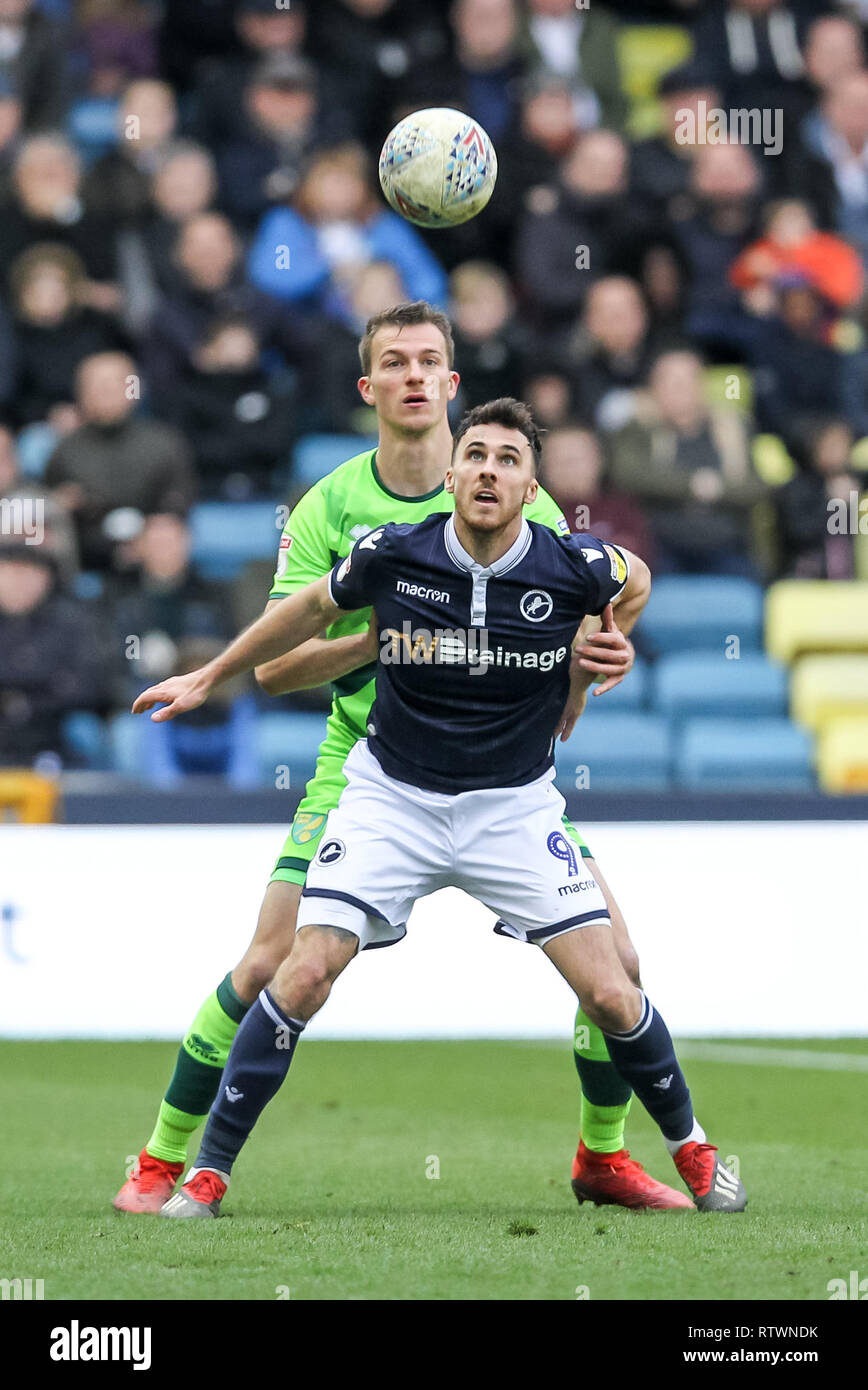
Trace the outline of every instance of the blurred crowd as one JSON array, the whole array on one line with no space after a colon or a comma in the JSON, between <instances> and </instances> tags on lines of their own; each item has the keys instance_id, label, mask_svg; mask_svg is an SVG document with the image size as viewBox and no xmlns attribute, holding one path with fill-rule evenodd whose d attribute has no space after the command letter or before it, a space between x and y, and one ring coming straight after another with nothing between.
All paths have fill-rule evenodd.
<instances>
[{"instance_id":1,"label":"blurred crowd","mask_svg":"<svg viewBox=\"0 0 868 1390\"><path fill-rule=\"evenodd\" d=\"M798 0L655 0L640 5L544 0L0 0L0 764L27 764L48 752L72 766L87 760L65 733L71 710L105 719L143 685L227 637L246 608L232 587L202 578L191 561L190 510L200 501L293 500L293 451L311 433L372 433L373 420L356 393L358 337L369 315L401 299L426 298L452 315L462 386L455 410L504 393L529 400L546 434L544 480L576 528L618 537L662 572L848 579L857 572L856 536L829 531L829 500L859 501L868 419L868 77L865 4ZM458 105L482 122L499 152L498 186L485 214L451 232L421 232L390 212L377 187L376 158L387 131L406 112L429 105ZM757 107L781 114L775 153L755 145L680 139L684 114ZM654 76L655 126L638 118L629 54L640 71L652 24L682 53ZM30 544L20 524L40 504L46 540ZM245 693L232 706L243 725L256 697Z\"/></svg>"}]
</instances>

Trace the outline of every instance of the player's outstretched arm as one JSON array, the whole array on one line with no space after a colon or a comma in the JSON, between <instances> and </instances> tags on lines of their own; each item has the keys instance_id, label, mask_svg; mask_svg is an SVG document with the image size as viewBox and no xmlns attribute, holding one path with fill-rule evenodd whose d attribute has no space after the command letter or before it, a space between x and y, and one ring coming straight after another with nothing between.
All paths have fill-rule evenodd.
<instances>
[{"instance_id":1,"label":"player's outstretched arm","mask_svg":"<svg viewBox=\"0 0 868 1390\"><path fill-rule=\"evenodd\" d=\"M254 674L259 685L269 695L276 696L323 685L339 679L350 672L377 660L379 649L377 622L374 614L366 632L330 639L320 636L307 641L299 647L273 661L257 666ZM285 601L273 599L268 607Z\"/></svg>"},{"instance_id":2,"label":"player's outstretched arm","mask_svg":"<svg viewBox=\"0 0 868 1390\"><path fill-rule=\"evenodd\" d=\"M331 600L327 575L287 598L268 611L233 641L220 655L203 667L186 675L172 677L145 690L137 698L132 707L133 713L143 713L157 705L165 705L150 716L154 722L165 722L202 705L214 687L235 676L274 659L313 637L342 611Z\"/></svg>"}]
</instances>

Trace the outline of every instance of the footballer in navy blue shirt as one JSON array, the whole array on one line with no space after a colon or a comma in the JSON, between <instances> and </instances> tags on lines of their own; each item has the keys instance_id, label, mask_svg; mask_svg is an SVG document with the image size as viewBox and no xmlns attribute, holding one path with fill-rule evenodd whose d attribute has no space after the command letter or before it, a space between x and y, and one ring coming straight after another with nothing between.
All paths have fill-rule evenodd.
<instances>
[{"instance_id":1,"label":"footballer in navy blue shirt","mask_svg":"<svg viewBox=\"0 0 868 1390\"><path fill-rule=\"evenodd\" d=\"M564 801L553 785L552 737L568 692L571 648L580 621L614 603L642 609L651 587L641 559L587 534L560 538L524 519L523 508L536 496L540 436L524 403L505 398L471 410L458 427L446 487L455 494L455 515L435 514L417 525L389 524L364 536L330 575L287 598L246 631L206 668L145 690L132 707L138 712L168 701L152 718L171 718L202 703L215 684L291 650L330 623L340 611L375 606L380 652L368 737L355 745L344 764L348 783L328 822L302 894L295 947L239 1026L193 1170L162 1212L171 1217L216 1216L235 1159L259 1115L286 1075L300 1032L328 997L333 982L359 950L400 941L415 900L444 886L459 886L496 913L498 932L540 946L580 998L585 1011L604 1033L612 1063L655 1120L698 1209L737 1212L747 1204L743 1186L719 1160L697 1120L666 1024L618 958L604 894L563 830Z\"/></svg>"}]
</instances>

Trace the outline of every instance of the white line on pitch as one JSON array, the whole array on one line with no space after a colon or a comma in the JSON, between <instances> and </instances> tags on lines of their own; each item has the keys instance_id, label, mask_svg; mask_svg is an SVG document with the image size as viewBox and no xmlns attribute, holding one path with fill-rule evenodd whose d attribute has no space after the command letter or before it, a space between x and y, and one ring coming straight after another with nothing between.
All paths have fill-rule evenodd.
<instances>
[{"instance_id":1,"label":"white line on pitch","mask_svg":"<svg viewBox=\"0 0 868 1390\"><path fill-rule=\"evenodd\" d=\"M764 1047L739 1044L722 1044L694 1041L677 1043L676 1047L679 1057L705 1061L762 1065L837 1071L868 1072L868 1056L852 1053L814 1051L799 1049Z\"/></svg>"}]
</instances>

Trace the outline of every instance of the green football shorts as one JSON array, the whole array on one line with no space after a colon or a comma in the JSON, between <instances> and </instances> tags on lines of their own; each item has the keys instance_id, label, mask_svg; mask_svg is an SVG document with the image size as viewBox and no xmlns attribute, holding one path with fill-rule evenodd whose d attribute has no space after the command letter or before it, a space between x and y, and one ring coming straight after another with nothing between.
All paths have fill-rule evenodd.
<instances>
[{"instance_id":1,"label":"green football shorts","mask_svg":"<svg viewBox=\"0 0 868 1390\"><path fill-rule=\"evenodd\" d=\"M343 769L346 758L359 737L358 733L333 712L328 719L326 736L320 748L314 776L306 785L305 794L298 806L292 826L269 882L286 882L304 885L310 863L317 851L329 812L336 807L346 783ZM592 853L568 818L563 816L565 831L579 848L583 858L593 858Z\"/></svg>"}]
</instances>

